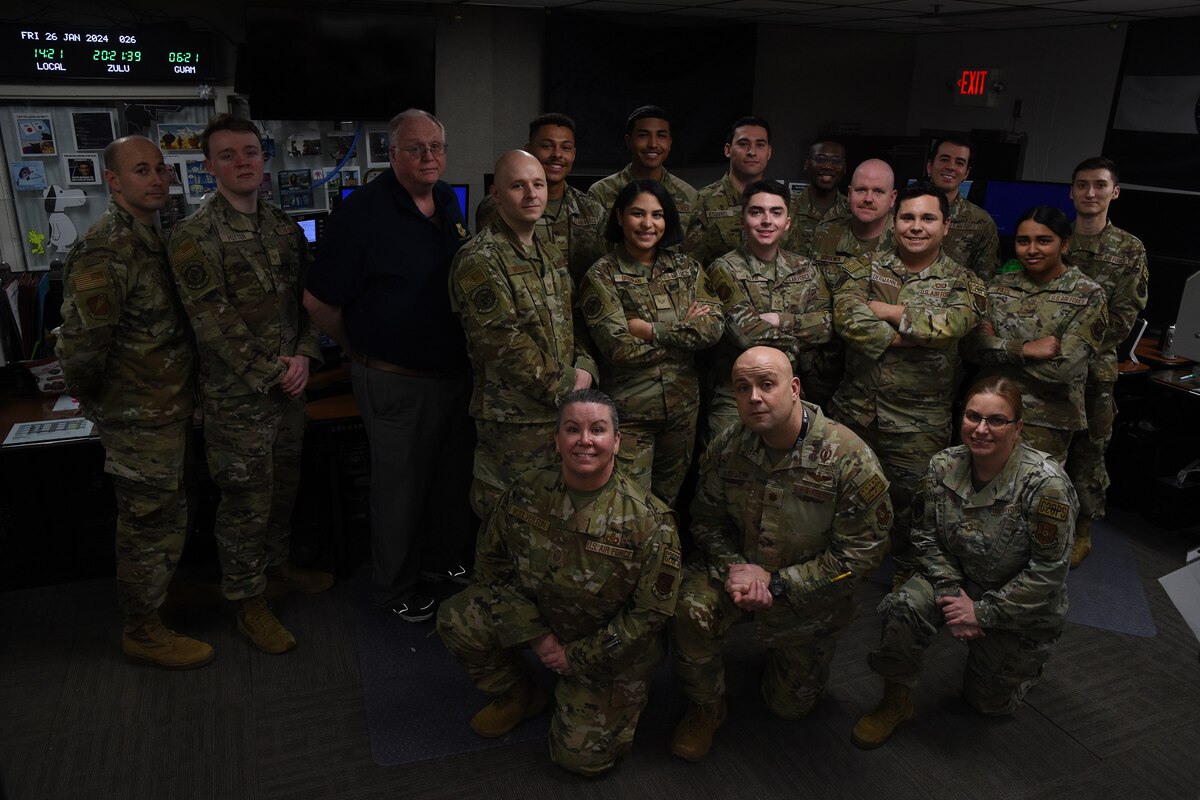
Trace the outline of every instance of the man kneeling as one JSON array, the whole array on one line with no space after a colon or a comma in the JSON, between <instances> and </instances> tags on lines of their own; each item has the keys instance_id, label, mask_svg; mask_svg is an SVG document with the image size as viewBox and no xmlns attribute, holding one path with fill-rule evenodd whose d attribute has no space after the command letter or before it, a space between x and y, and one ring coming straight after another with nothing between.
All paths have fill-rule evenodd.
<instances>
[{"instance_id":1,"label":"man kneeling","mask_svg":"<svg viewBox=\"0 0 1200 800\"><path fill-rule=\"evenodd\" d=\"M505 492L477 546L475 579L467 588L440 607L437 629L447 648L463 666L477 687L495 698L471 719L471 728L484 737L499 737L544 708L546 699L522 657L527 645L559 678L555 692L557 706L549 731L550 758L569 771L593 776L609 769L632 742L637 721L646 703L651 672L664 656L660 633L675 609L682 557L672 511L613 466L620 441L618 414L612 400L598 390L584 389L569 393L560 406L554 441L562 464L524 472Z\"/></svg>"},{"instance_id":2,"label":"man kneeling","mask_svg":"<svg viewBox=\"0 0 1200 800\"><path fill-rule=\"evenodd\" d=\"M694 762L708 754L714 733L725 717L723 641L732 624L753 619L756 639L769 650L761 691L770 711L786 719L799 718L810 711L824 687L838 638L856 615L855 586L875 571L887 549L892 513L887 483L875 454L851 430L825 417L818 406L799 400L801 387L786 354L768 346L746 350L733 365L732 379L740 420L714 439L701 462L700 479L692 509L692 529L699 557L689 561L670 629L674 674L690 704L672 739L672 753Z\"/></svg>"}]
</instances>

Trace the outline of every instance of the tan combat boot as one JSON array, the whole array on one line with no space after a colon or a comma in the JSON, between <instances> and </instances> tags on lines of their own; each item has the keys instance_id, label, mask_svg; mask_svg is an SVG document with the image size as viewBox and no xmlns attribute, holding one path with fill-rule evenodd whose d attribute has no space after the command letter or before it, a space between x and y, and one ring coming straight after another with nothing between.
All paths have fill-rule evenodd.
<instances>
[{"instance_id":1,"label":"tan combat boot","mask_svg":"<svg viewBox=\"0 0 1200 800\"><path fill-rule=\"evenodd\" d=\"M1076 523L1070 561L1070 568L1075 568L1087 557L1091 550L1090 528L1092 519L1078 519Z\"/></svg>"},{"instance_id":2,"label":"tan combat boot","mask_svg":"<svg viewBox=\"0 0 1200 800\"><path fill-rule=\"evenodd\" d=\"M671 743L671 753L690 762L697 762L706 757L711 748L714 735L726 717L726 704L723 697L716 702L705 704L690 702L687 710L674 732Z\"/></svg>"},{"instance_id":3,"label":"tan combat boot","mask_svg":"<svg viewBox=\"0 0 1200 800\"><path fill-rule=\"evenodd\" d=\"M297 592L311 594L322 592L333 586L334 578L332 574L304 568L286 562L277 566L270 566L264 571L268 581L266 592L267 597L277 597L290 592Z\"/></svg>"},{"instance_id":4,"label":"tan combat boot","mask_svg":"<svg viewBox=\"0 0 1200 800\"><path fill-rule=\"evenodd\" d=\"M123 636L122 646L125 659L131 663L140 664L175 670L193 669L210 663L215 655L212 647L208 644L176 633L164 627L157 612L143 617L132 617L127 619Z\"/></svg>"},{"instance_id":5,"label":"tan combat boot","mask_svg":"<svg viewBox=\"0 0 1200 800\"><path fill-rule=\"evenodd\" d=\"M529 678L526 677L492 701L472 717L470 724L474 731L485 738L496 738L506 734L522 721L538 714L543 710L547 702L547 694Z\"/></svg>"},{"instance_id":6,"label":"tan combat boot","mask_svg":"<svg viewBox=\"0 0 1200 800\"><path fill-rule=\"evenodd\" d=\"M883 745L899 724L912 718L914 714L910 688L902 684L887 681L884 687L884 695L875 709L860 719L852 731L852 742L861 749L873 749Z\"/></svg>"},{"instance_id":7,"label":"tan combat boot","mask_svg":"<svg viewBox=\"0 0 1200 800\"><path fill-rule=\"evenodd\" d=\"M268 606L263 595L241 600L237 613L238 630L249 638L253 645L263 652L269 654L281 654L290 650L296 646L296 639L277 619Z\"/></svg>"}]
</instances>

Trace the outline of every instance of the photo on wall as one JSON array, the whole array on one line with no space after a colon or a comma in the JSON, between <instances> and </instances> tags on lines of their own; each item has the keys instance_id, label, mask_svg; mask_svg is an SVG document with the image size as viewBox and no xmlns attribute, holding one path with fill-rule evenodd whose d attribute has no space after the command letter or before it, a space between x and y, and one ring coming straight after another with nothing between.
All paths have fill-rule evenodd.
<instances>
[{"instance_id":1,"label":"photo on wall","mask_svg":"<svg viewBox=\"0 0 1200 800\"><path fill-rule=\"evenodd\" d=\"M202 203L207 194L216 190L216 179L206 170L203 157L191 157L184 159L185 185L185 194L188 202L194 204Z\"/></svg>"},{"instance_id":2,"label":"photo on wall","mask_svg":"<svg viewBox=\"0 0 1200 800\"><path fill-rule=\"evenodd\" d=\"M368 143L369 161L369 166L386 166L389 162L389 157L388 134L386 130L379 131L369 131L366 135Z\"/></svg>"},{"instance_id":3,"label":"photo on wall","mask_svg":"<svg viewBox=\"0 0 1200 800\"><path fill-rule=\"evenodd\" d=\"M86 151L91 150L98 151L102 150L116 138L113 120L112 111L72 111L71 116L76 150Z\"/></svg>"},{"instance_id":4,"label":"photo on wall","mask_svg":"<svg viewBox=\"0 0 1200 800\"><path fill-rule=\"evenodd\" d=\"M68 185L77 186L93 186L102 184L100 175L99 156L93 153L69 153L63 155L64 170L67 176Z\"/></svg>"},{"instance_id":5,"label":"photo on wall","mask_svg":"<svg viewBox=\"0 0 1200 800\"><path fill-rule=\"evenodd\" d=\"M12 183L16 191L40 191L48 188L44 162L36 161L19 161L17 162L10 162L9 166Z\"/></svg>"},{"instance_id":6,"label":"photo on wall","mask_svg":"<svg viewBox=\"0 0 1200 800\"><path fill-rule=\"evenodd\" d=\"M164 153L171 152L199 151L201 147L200 137L204 127L201 123L165 123L157 125L157 144Z\"/></svg>"},{"instance_id":7,"label":"photo on wall","mask_svg":"<svg viewBox=\"0 0 1200 800\"><path fill-rule=\"evenodd\" d=\"M38 114L34 115L18 114L15 117L18 133L18 138L21 155L26 156L52 156L58 154L53 126L49 116Z\"/></svg>"}]
</instances>

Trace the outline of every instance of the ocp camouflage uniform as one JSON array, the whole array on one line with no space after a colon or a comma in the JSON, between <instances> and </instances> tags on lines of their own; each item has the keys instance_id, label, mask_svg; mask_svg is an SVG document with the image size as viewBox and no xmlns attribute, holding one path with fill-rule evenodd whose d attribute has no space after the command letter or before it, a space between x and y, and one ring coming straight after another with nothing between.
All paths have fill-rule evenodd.
<instances>
[{"instance_id":1,"label":"ocp camouflage uniform","mask_svg":"<svg viewBox=\"0 0 1200 800\"><path fill-rule=\"evenodd\" d=\"M230 600L254 597L265 591L265 567L285 564L288 555L291 517L299 482L305 413L304 397L292 399L278 387L286 369L279 356L305 356L319 364L320 350L317 332L301 302L310 256L305 236L288 214L262 202L253 216L236 211L218 191L192 216L176 224L170 243L170 260L179 294L196 338L207 457L210 475L222 492L214 526L223 574L222 592Z\"/></svg>"},{"instance_id":2,"label":"ocp camouflage uniform","mask_svg":"<svg viewBox=\"0 0 1200 800\"><path fill-rule=\"evenodd\" d=\"M105 472L112 476L117 506L116 547L118 593L126 618L147 617L161 606L187 537L187 510L183 479L186 446L194 403L194 347L184 314L173 285L161 230L136 222L128 211L111 201L105 212L71 250L64 269L62 319L56 351L70 391L79 401L82 414L95 424L105 451Z\"/></svg>"},{"instance_id":3,"label":"ocp camouflage uniform","mask_svg":"<svg viewBox=\"0 0 1200 800\"><path fill-rule=\"evenodd\" d=\"M782 244L783 249L811 258L814 251L813 247L818 226L824 223L848 222L850 215L850 208L846 197L839 192L835 192L835 203L823 213L812 204L810 187L792 197L789 207L789 214L791 225Z\"/></svg>"},{"instance_id":4,"label":"ocp camouflage uniform","mask_svg":"<svg viewBox=\"0 0 1200 800\"><path fill-rule=\"evenodd\" d=\"M694 258L703 266L707 267L717 258L731 251L739 249L745 241L742 196L734 187L730 177L727 172L720 180L699 190L683 244L683 252Z\"/></svg>"},{"instance_id":5,"label":"ocp camouflage uniform","mask_svg":"<svg viewBox=\"0 0 1200 800\"><path fill-rule=\"evenodd\" d=\"M563 197L556 212L552 212L549 203L536 225L534 234L544 241L552 243L567 255L569 271L574 285L577 290L585 273L592 264L606 253L608 248L603 236L608 214L597 201L570 185L566 185ZM499 220L499 212L496 200L490 195L480 203L476 212L476 230L480 231Z\"/></svg>"},{"instance_id":6,"label":"ocp camouflage uniform","mask_svg":"<svg viewBox=\"0 0 1200 800\"><path fill-rule=\"evenodd\" d=\"M564 768L586 774L602 773L631 746L638 718L647 701L651 673L664 656L662 630L675 608L680 577L681 553L672 513L662 503L617 469L599 494L577 507L557 465L524 473L507 489L478 542L473 584L440 606L437 628L444 643L480 690L497 697L529 676L522 653L529 641L552 632L564 646L570 671L558 679L555 693L557 705L549 734L551 758Z\"/></svg>"},{"instance_id":7,"label":"ocp camouflage uniform","mask_svg":"<svg viewBox=\"0 0 1200 800\"><path fill-rule=\"evenodd\" d=\"M697 191L689 184L671 174L663 167L660 182L672 198L679 214L682 230L687 231L697 198ZM635 180L631 163L619 172L599 180L590 187L587 195L600 204L607 218L620 191L628 184Z\"/></svg>"},{"instance_id":8,"label":"ocp camouflage uniform","mask_svg":"<svg viewBox=\"0 0 1200 800\"><path fill-rule=\"evenodd\" d=\"M1102 287L1107 300L1108 328L1096 351L1097 356L1089 366L1085 395L1088 435L1075 437L1072 441L1068 461L1068 473L1079 495L1081 519L1101 518L1105 512L1105 494L1110 482L1105 466L1105 452L1111 440L1113 420L1116 413L1113 391L1118 376L1116 350L1118 345L1128 337L1139 314L1145 307L1148 299L1148 265L1144 246L1139 239L1109 222L1097 236L1072 235L1067 260Z\"/></svg>"},{"instance_id":9,"label":"ocp camouflage uniform","mask_svg":"<svg viewBox=\"0 0 1200 800\"><path fill-rule=\"evenodd\" d=\"M850 228L851 216L831 220L818 224L812 246L813 254L812 259L820 268L831 295L847 274L842 266L847 260L878 251L894 248L892 216L888 216L884 234L869 240L859 240ZM836 335L817 349L811 373L804 380L804 396L826 409L844 376L846 356L845 342Z\"/></svg>"},{"instance_id":10,"label":"ocp camouflage uniform","mask_svg":"<svg viewBox=\"0 0 1200 800\"><path fill-rule=\"evenodd\" d=\"M806 258L780 250L772 263L761 262L745 245L737 251L728 253L711 264L709 274L714 292L721 301L725 321L723 338L716 347L711 375L714 391L709 407L709 430L713 436L739 420L731 376L733 364L741 353L753 346L771 346L787 354L801 380L806 399L818 404L808 390L809 378L813 375L819 348L832 339L832 300L820 270ZM779 327L764 321L760 315L773 312L780 315Z\"/></svg>"},{"instance_id":11,"label":"ocp camouflage uniform","mask_svg":"<svg viewBox=\"0 0 1200 800\"><path fill-rule=\"evenodd\" d=\"M943 242L942 252L985 282L990 281L999 269L999 238L995 222L987 212L969 201L960 193L950 207L950 228Z\"/></svg>"},{"instance_id":12,"label":"ocp camouflage uniform","mask_svg":"<svg viewBox=\"0 0 1200 800\"><path fill-rule=\"evenodd\" d=\"M943 254L921 272L913 274L906 269L894 249L853 259L844 265L846 275L834 294L834 319L837 332L847 343L846 374L832 401L829 414L855 430L879 456L891 485L891 497L896 516L891 542L892 556L900 570L914 567L908 536L911 498L930 458L948 444L951 431L951 410L960 380L959 341L977 324L979 314L987 308L984 284ZM891 347L898 330L875 316L867 304L870 299L907 306L898 332L915 347Z\"/></svg>"},{"instance_id":13,"label":"ocp camouflage uniform","mask_svg":"<svg viewBox=\"0 0 1200 800\"><path fill-rule=\"evenodd\" d=\"M599 369L576 338L572 316L572 285L565 255L556 245L535 236L532 245L526 246L502 219L484 229L458 251L451 267L449 287L452 309L460 316L466 334L474 381L469 413L476 419L477 439L473 466L472 508L480 519L487 519L504 489L522 472L556 461L552 437L559 401L573 390L578 369L598 377Z\"/></svg>"},{"instance_id":14,"label":"ocp camouflage uniform","mask_svg":"<svg viewBox=\"0 0 1200 800\"><path fill-rule=\"evenodd\" d=\"M621 413L623 446L619 454L629 475L672 506L692 459L699 403L699 381L694 352L713 346L721 336L723 325L720 301L714 296L705 270L692 258L661 247L651 268L633 260L619 244L587 272L579 307L602 359L604 387ZM652 323L653 339L647 342L632 335L627 324L632 317ZM710 313L691 319L684 319L692 302L710 305Z\"/></svg>"},{"instance_id":15,"label":"ocp camouflage uniform","mask_svg":"<svg viewBox=\"0 0 1200 800\"><path fill-rule=\"evenodd\" d=\"M974 600L975 615L986 636L967 641L969 649L963 688L965 700L984 714L1010 714L1019 707L1026 692L1037 682L1063 627L1067 610L1066 582L1074 523L1078 506L1076 495L1060 464L1020 442L1002 471L979 492L972 487L970 454L964 446L953 447L934 456L913 507L913 541L920 563L920 573L883 600L878 609L884 620L880 648L869 655L870 666L886 680L915 687L926 649L945 621L936 599L958 595L962 589Z\"/></svg>"},{"instance_id":16,"label":"ocp camouflage uniform","mask_svg":"<svg viewBox=\"0 0 1200 800\"><path fill-rule=\"evenodd\" d=\"M687 565L670 631L673 672L686 698L702 706L719 701L725 692L722 652L725 637L733 625L750 619L754 624L754 639L768 649L768 664L760 689L771 712L785 718L798 718L810 711L825 686L838 638L857 614L855 588L877 569L888 547L887 534L892 515L886 480L874 454L851 430L825 417L817 406L804 402L805 422L794 447L776 464L758 434L738 423L722 432L709 447L701 461L700 480L691 510L691 530L698 551ZM723 586L732 564L750 563L780 574L786 585L786 597L775 599L770 609L750 613L738 609Z\"/></svg>"},{"instance_id":17,"label":"ocp camouflage uniform","mask_svg":"<svg viewBox=\"0 0 1200 800\"><path fill-rule=\"evenodd\" d=\"M997 375L1013 379L1021 389L1024 426L1020 437L1030 446L1046 452L1064 465L1073 435L1087 430L1084 394L1088 365L1105 334L1108 312L1102 288L1072 266L1064 274L1043 285L1030 280L1024 270L996 275L988 287L989 310L986 316L995 330L995 336L986 335L977 327L963 342L964 355L983 366L979 378ZM1060 340L1060 353L1050 360L1026 360L1022 352L1024 343L1052 335Z\"/></svg>"}]
</instances>

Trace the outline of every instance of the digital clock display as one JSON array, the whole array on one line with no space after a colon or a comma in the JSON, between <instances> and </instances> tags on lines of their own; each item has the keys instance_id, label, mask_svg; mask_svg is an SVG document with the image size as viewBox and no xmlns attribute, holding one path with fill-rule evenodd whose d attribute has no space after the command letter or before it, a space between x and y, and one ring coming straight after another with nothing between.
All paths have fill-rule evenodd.
<instances>
[{"instance_id":1,"label":"digital clock display","mask_svg":"<svg viewBox=\"0 0 1200 800\"><path fill-rule=\"evenodd\" d=\"M0 29L0 78L11 80L47 80L110 79L143 83L205 81L219 79L211 34L203 33L131 29L102 29L50 24L26 25L4 24Z\"/></svg>"}]
</instances>

